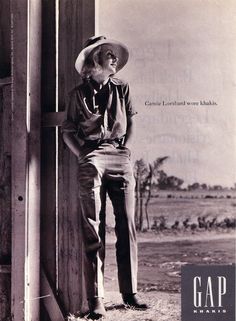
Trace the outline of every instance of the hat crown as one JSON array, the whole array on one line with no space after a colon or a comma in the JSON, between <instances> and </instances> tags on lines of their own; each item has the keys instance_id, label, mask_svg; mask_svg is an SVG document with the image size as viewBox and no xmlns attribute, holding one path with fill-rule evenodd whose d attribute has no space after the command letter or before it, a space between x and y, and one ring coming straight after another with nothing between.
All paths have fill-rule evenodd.
<instances>
[{"instance_id":1,"label":"hat crown","mask_svg":"<svg viewBox=\"0 0 236 321\"><path fill-rule=\"evenodd\" d=\"M100 45L110 45L115 48L114 49L116 53L118 58L116 72L117 72L124 67L128 60L129 55L128 48L123 44L118 41L110 39L108 39L104 36L95 36L91 37L85 42L84 47L79 54L77 58L75 63L75 67L79 74L83 75L83 68L85 64L86 60L86 59L95 48Z\"/></svg>"},{"instance_id":2,"label":"hat crown","mask_svg":"<svg viewBox=\"0 0 236 321\"><path fill-rule=\"evenodd\" d=\"M106 37L104 36L94 36L92 37L91 37L85 42L84 47L85 48L96 43L97 42L102 40L106 40Z\"/></svg>"}]
</instances>

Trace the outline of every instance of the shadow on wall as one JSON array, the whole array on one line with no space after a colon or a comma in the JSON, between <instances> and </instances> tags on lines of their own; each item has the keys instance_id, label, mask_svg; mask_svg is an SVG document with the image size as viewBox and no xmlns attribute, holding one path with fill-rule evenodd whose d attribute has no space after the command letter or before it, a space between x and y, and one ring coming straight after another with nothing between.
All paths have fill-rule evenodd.
<instances>
[{"instance_id":1,"label":"shadow on wall","mask_svg":"<svg viewBox=\"0 0 236 321\"><path fill-rule=\"evenodd\" d=\"M10 18L10 1L1 1L0 4L0 57L0 78L10 77L11 73L11 44L10 27L11 23Z\"/></svg>"}]
</instances>

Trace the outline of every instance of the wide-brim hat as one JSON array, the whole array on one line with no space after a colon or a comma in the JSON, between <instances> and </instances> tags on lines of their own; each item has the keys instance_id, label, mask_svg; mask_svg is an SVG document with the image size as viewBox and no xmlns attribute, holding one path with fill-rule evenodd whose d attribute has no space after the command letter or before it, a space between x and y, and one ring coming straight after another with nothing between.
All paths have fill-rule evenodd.
<instances>
[{"instance_id":1,"label":"wide-brim hat","mask_svg":"<svg viewBox=\"0 0 236 321\"><path fill-rule=\"evenodd\" d=\"M128 48L123 44L122 43L115 40L109 39L103 36L95 36L88 39L85 44L84 47L77 57L75 64L75 68L80 75L86 60L86 59L92 51L94 49L100 45L107 44L111 45L114 49L116 55L118 59L117 64L116 72L117 70L117 72L124 67L128 60L129 56Z\"/></svg>"}]
</instances>

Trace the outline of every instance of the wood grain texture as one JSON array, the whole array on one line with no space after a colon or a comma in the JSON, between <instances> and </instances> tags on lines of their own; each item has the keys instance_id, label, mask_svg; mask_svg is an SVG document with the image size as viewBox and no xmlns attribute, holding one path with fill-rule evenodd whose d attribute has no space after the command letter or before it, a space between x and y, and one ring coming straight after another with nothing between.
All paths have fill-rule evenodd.
<instances>
[{"instance_id":1,"label":"wood grain texture","mask_svg":"<svg viewBox=\"0 0 236 321\"><path fill-rule=\"evenodd\" d=\"M59 101L59 110L62 111L65 109L65 99L68 92L77 84L79 79L78 75L75 70L74 65L77 53L81 47L82 41L82 23L81 19L82 5L82 0L75 1L71 0L62 0L60 3L59 31L60 29L59 38Z\"/></svg>"},{"instance_id":2,"label":"wood grain texture","mask_svg":"<svg viewBox=\"0 0 236 321\"><path fill-rule=\"evenodd\" d=\"M10 267L11 261L11 99L11 89L9 85L11 83L10 42L10 1L0 1L0 49L0 101L0 266L0 320L5 321L10 320L11 314L11 265Z\"/></svg>"},{"instance_id":3,"label":"wood grain texture","mask_svg":"<svg viewBox=\"0 0 236 321\"><path fill-rule=\"evenodd\" d=\"M10 90L10 86L0 89L0 155L0 264L9 264L11 255L11 138L11 113Z\"/></svg>"},{"instance_id":4,"label":"wood grain texture","mask_svg":"<svg viewBox=\"0 0 236 321\"><path fill-rule=\"evenodd\" d=\"M5 274L0 273L0 320L3 321L10 321L11 319L11 307L10 303L11 291L11 275L9 274L3 273Z\"/></svg>"},{"instance_id":5,"label":"wood grain texture","mask_svg":"<svg viewBox=\"0 0 236 321\"><path fill-rule=\"evenodd\" d=\"M10 77L6 77L4 78L0 78L0 87L7 86L5 85L10 85L12 82L12 78Z\"/></svg>"},{"instance_id":6,"label":"wood grain texture","mask_svg":"<svg viewBox=\"0 0 236 321\"><path fill-rule=\"evenodd\" d=\"M59 272L58 276L59 280L59 296L64 305L64 308L67 313L74 313L86 309L87 305L87 299L85 293L83 270L83 253L82 234L80 220L80 206L78 198L78 176L77 159L68 149L63 142L60 134L59 139L59 236ZM74 66L76 58L86 39L94 34L94 28L95 6L94 1L87 1L81 0L77 1L67 0L60 0L60 21L59 54L59 111L65 110L65 105L67 94L80 80Z\"/></svg>"},{"instance_id":7,"label":"wood grain texture","mask_svg":"<svg viewBox=\"0 0 236 321\"><path fill-rule=\"evenodd\" d=\"M42 53L41 83L42 93L41 101L42 105L42 112L55 112L55 99L56 91L55 87L56 77L56 66L55 64L56 60L56 56L55 49L56 51L55 32L55 1L49 0L42 0Z\"/></svg>"},{"instance_id":8,"label":"wood grain texture","mask_svg":"<svg viewBox=\"0 0 236 321\"><path fill-rule=\"evenodd\" d=\"M41 273L41 294L43 301L45 307L50 318L50 321L63 321L65 320L59 305L56 299L55 294L48 280L46 275L42 268Z\"/></svg>"},{"instance_id":9,"label":"wood grain texture","mask_svg":"<svg viewBox=\"0 0 236 321\"><path fill-rule=\"evenodd\" d=\"M41 131L41 267L43 267L46 273L55 294L56 292L57 277L56 272L56 139L55 128L42 128ZM41 94L42 110L43 114L54 113L56 110L56 67L55 63L56 59L55 44L55 1L42 0L42 41L41 90ZM44 300L41 300L41 320L50 321L50 318L44 306ZM43 284L41 284L41 294L43 290Z\"/></svg>"},{"instance_id":10,"label":"wood grain texture","mask_svg":"<svg viewBox=\"0 0 236 321\"><path fill-rule=\"evenodd\" d=\"M28 150L27 155L27 167L28 171L26 176L27 182L27 202L26 215L27 219L26 232L26 236L27 244L25 258L26 265L25 282L25 317L26 321L39 321L39 308L40 300L38 299L40 295L40 194L41 190L40 171L41 123L40 125L41 113L41 30L42 26L41 19L41 0L36 0L28 2L29 10L28 14L29 16L28 51L28 80L27 78L28 90L27 95L29 95L27 110L27 146Z\"/></svg>"},{"instance_id":11,"label":"wood grain texture","mask_svg":"<svg viewBox=\"0 0 236 321\"><path fill-rule=\"evenodd\" d=\"M26 197L26 185L27 143L26 116L26 100L27 94L26 90L27 76L27 26L26 22L27 12L27 1L23 0L12 1L13 21L14 52L13 61L14 67L12 71L13 75L13 90L12 113L12 237L12 288L12 319L15 321L24 321L24 291L25 281L24 277L25 249L25 219ZM22 31L19 34L18 30Z\"/></svg>"},{"instance_id":12,"label":"wood grain texture","mask_svg":"<svg viewBox=\"0 0 236 321\"><path fill-rule=\"evenodd\" d=\"M60 126L65 118L65 112L45 112L47 113L43 113L42 118L42 127L53 127Z\"/></svg>"},{"instance_id":13,"label":"wood grain texture","mask_svg":"<svg viewBox=\"0 0 236 321\"><path fill-rule=\"evenodd\" d=\"M11 193L11 107L10 94L11 96L10 86L6 86L0 89L0 266L0 320L7 320L11 315L11 277L10 273L11 269Z\"/></svg>"},{"instance_id":14,"label":"wood grain texture","mask_svg":"<svg viewBox=\"0 0 236 321\"><path fill-rule=\"evenodd\" d=\"M36 0L29 2L26 0L12 1L13 32L13 70L12 123L12 235L12 319L19 321L39 321L39 296L40 292L39 273L39 243L40 235L39 231L40 223L40 208L39 204L40 196L40 129L41 109L40 98L41 94L40 85L41 47L41 0ZM28 31L28 21L30 26Z\"/></svg>"},{"instance_id":15,"label":"wood grain texture","mask_svg":"<svg viewBox=\"0 0 236 321\"><path fill-rule=\"evenodd\" d=\"M71 313L75 313L80 310L86 298L84 298L83 279L82 269L83 259L82 254L83 248L81 236L80 217L80 209L78 199L77 162L76 158L70 153L63 143L61 143L59 153L60 160L59 175L60 179L59 192L60 197L59 198L59 250L59 296L64 305L64 310Z\"/></svg>"},{"instance_id":16,"label":"wood grain texture","mask_svg":"<svg viewBox=\"0 0 236 321\"><path fill-rule=\"evenodd\" d=\"M55 128L42 128L42 139L41 162L41 184L42 188L41 193L41 263L46 271L48 276L50 280L54 285L56 290L56 172L55 135Z\"/></svg>"}]
</instances>

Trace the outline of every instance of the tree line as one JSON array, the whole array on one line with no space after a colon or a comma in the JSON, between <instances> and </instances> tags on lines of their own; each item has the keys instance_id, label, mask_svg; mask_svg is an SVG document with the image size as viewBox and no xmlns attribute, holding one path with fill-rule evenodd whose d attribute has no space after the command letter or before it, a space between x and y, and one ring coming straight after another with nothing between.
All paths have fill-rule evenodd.
<instances>
[{"instance_id":1,"label":"tree line","mask_svg":"<svg viewBox=\"0 0 236 321\"><path fill-rule=\"evenodd\" d=\"M134 166L134 174L136 182L136 187L135 189L136 195L135 216L136 226L138 230L143 230L143 225L144 219L146 219L147 225L147 229L150 229L150 224L149 217L148 208L151 198L157 190L188 191L202 190L205 191L221 191L226 189L220 185L215 185L211 186L204 183L203 184L196 182L187 186L187 188L182 188L184 180L173 175L169 176L162 168L162 166L169 157L170 156L164 156L156 159L151 163L147 163L142 159L136 160ZM236 190L236 183L235 187L230 190Z\"/></svg>"}]
</instances>

